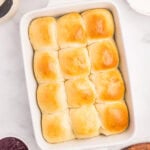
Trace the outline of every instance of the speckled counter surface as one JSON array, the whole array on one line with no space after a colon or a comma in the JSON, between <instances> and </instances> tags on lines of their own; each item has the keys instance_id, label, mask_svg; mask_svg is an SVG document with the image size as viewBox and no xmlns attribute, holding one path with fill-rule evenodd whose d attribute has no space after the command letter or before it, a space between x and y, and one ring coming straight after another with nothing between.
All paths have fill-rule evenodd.
<instances>
[{"instance_id":1,"label":"speckled counter surface","mask_svg":"<svg viewBox=\"0 0 150 150\"><path fill-rule=\"evenodd\" d=\"M47 0L20 0L20 5L19 9L14 17L9 21L0 25L0 138L8 136L13 136L21 138L28 146L30 150L39 150L35 141L33 131L31 120L26 88L21 47L20 42L19 27L19 23L22 16L27 12L31 10L41 8L47 6ZM131 80L133 95L133 99L135 111L136 129L135 137L131 141L125 145L103 148L106 149L120 149L120 148L133 143L146 141L150 141L150 88L150 18L139 14L133 11L128 5L126 1L120 0L111 0L119 6L121 14L121 22L123 31L123 35L127 57L127 59L129 66L129 73Z\"/></svg>"}]
</instances>

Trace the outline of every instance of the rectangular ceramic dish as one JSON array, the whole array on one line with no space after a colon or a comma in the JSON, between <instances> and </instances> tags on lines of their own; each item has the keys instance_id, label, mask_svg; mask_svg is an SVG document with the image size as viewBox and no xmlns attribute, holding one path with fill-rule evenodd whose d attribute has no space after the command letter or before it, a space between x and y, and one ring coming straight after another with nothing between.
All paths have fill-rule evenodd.
<instances>
[{"instance_id":1,"label":"rectangular ceramic dish","mask_svg":"<svg viewBox=\"0 0 150 150\"><path fill-rule=\"evenodd\" d=\"M46 8L38 10L33 11L27 14L22 18L20 31L21 33L21 39L23 54L24 64L28 94L29 103L30 107L33 125L35 136L37 143L42 150L73 150L100 147L111 146L119 144L123 144L129 140L133 135L135 127L134 124L134 113L133 109L131 93L130 82L128 74L128 68L127 64L126 53L123 45L123 41L121 33L121 29L118 9L116 5L112 3L105 1L97 1L93 0L91 1L80 1L80 3L75 1L74 3L68 2L70 3L59 4L51 6L50 5ZM109 9L112 13L114 17L115 25L116 29L115 34L115 40L116 40L119 51L120 57L120 69L123 75L125 81L126 87L126 93L125 98L129 109L130 117L130 122L129 126L127 130L121 134L114 135L110 136L99 136L94 138L82 140L75 140L58 144L50 144L46 142L42 136L41 127L41 114L36 101L36 90L37 86L35 78L34 79L32 60L33 62L33 51L29 40L28 33L28 28L31 21L35 18L43 16L51 16L56 17L61 16L67 13L75 11L80 12L90 9L94 9L92 8L104 8Z\"/></svg>"}]
</instances>

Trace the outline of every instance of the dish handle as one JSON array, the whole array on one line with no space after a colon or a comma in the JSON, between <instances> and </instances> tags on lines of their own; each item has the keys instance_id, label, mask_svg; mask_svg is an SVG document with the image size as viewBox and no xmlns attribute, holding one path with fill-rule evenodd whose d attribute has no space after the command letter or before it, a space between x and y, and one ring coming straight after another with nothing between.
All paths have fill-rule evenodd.
<instances>
[{"instance_id":1,"label":"dish handle","mask_svg":"<svg viewBox=\"0 0 150 150\"><path fill-rule=\"evenodd\" d=\"M58 5L62 5L67 3L71 3L69 2L74 0L49 0L48 3L47 7L53 7Z\"/></svg>"},{"instance_id":2,"label":"dish handle","mask_svg":"<svg viewBox=\"0 0 150 150\"><path fill-rule=\"evenodd\" d=\"M75 2L81 2L81 0L54 0L49 0L48 3L47 7L54 7L58 5L62 5ZM86 1L84 0L82 0L82 1Z\"/></svg>"}]
</instances>

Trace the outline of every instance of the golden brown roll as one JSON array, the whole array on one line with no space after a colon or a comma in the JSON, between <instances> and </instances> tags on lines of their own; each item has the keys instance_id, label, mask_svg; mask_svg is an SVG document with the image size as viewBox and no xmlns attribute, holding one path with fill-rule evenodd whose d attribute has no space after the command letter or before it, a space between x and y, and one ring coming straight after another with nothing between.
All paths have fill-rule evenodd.
<instances>
[{"instance_id":1,"label":"golden brown roll","mask_svg":"<svg viewBox=\"0 0 150 150\"><path fill-rule=\"evenodd\" d=\"M100 130L100 134L101 133L105 135L108 135L120 133L124 131L128 126L129 122L128 110L126 105L123 101L119 101L119 102L108 103L104 103L98 104L96 105L97 111L98 111L102 126Z\"/></svg>"},{"instance_id":2,"label":"golden brown roll","mask_svg":"<svg viewBox=\"0 0 150 150\"><path fill-rule=\"evenodd\" d=\"M85 138L87 138L99 135L100 123L100 121L96 110L94 106L92 105L88 106L83 106L79 108L75 109L71 109L70 111L70 115L72 124L73 131L75 135L75 137L80 139Z\"/></svg>"},{"instance_id":3,"label":"golden brown roll","mask_svg":"<svg viewBox=\"0 0 150 150\"><path fill-rule=\"evenodd\" d=\"M37 101L40 108L43 113L54 113L54 112L63 110L67 108L67 100L65 92L64 83L51 83L49 84L45 84L39 85L38 89L37 90Z\"/></svg>"},{"instance_id":4,"label":"golden brown roll","mask_svg":"<svg viewBox=\"0 0 150 150\"><path fill-rule=\"evenodd\" d=\"M48 115L49 114L43 114L42 117L42 128L43 136L47 142L52 143L57 143L67 141L73 139L74 139L74 134L73 136L72 130L70 124L70 120L68 115L68 111L67 110L65 111L59 112Z\"/></svg>"},{"instance_id":5,"label":"golden brown roll","mask_svg":"<svg viewBox=\"0 0 150 150\"><path fill-rule=\"evenodd\" d=\"M107 40L102 40L99 42L97 42L93 44L88 47L90 58L92 66L92 72L104 71L107 70L111 69L116 68L118 67L119 59L118 52L117 48L113 39L105 39Z\"/></svg>"},{"instance_id":6,"label":"golden brown roll","mask_svg":"<svg viewBox=\"0 0 150 150\"><path fill-rule=\"evenodd\" d=\"M89 75L90 71L90 62L88 57L88 53L86 48L69 48L67 49L61 50L59 53L59 59L62 70L63 73L65 78L68 79L74 78L77 77L81 77Z\"/></svg>"},{"instance_id":7,"label":"golden brown roll","mask_svg":"<svg viewBox=\"0 0 150 150\"><path fill-rule=\"evenodd\" d=\"M113 37L114 31L114 23L112 15L109 10L103 9L94 9L92 10L88 10L82 13L82 16L84 20L86 27L88 42L88 44L90 44L100 39L104 38Z\"/></svg>"},{"instance_id":8,"label":"golden brown roll","mask_svg":"<svg viewBox=\"0 0 150 150\"><path fill-rule=\"evenodd\" d=\"M29 37L32 45L35 51L36 50L56 50L58 49L57 38L57 26L55 18L51 17L43 17L35 19L31 22L31 23L29 27Z\"/></svg>"},{"instance_id":9,"label":"golden brown roll","mask_svg":"<svg viewBox=\"0 0 150 150\"><path fill-rule=\"evenodd\" d=\"M124 96L125 89L124 82L120 73L117 69L114 69L114 70L102 72L92 75L91 77L95 85L97 93L97 98L96 102L99 103L102 101L113 101L122 100Z\"/></svg>"},{"instance_id":10,"label":"golden brown roll","mask_svg":"<svg viewBox=\"0 0 150 150\"><path fill-rule=\"evenodd\" d=\"M79 13L74 12L65 15L59 18L57 22L58 32L58 39L59 45L61 49L63 48L78 47L82 47L86 45L87 39L85 30L85 26L83 22L82 18Z\"/></svg>"},{"instance_id":11,"label":"golden brown roll","mask_svg":"<svg viewBox=\"0 0 150 150\"><path fill-rule=\"evenodd\" d=\"M68 102L69 107L79 107L85 105L90 105L94 103L95 101L96 95L95 90L93 85L88 78L78 78L80 79L68 80L65 84L66 90Z\"/></svg>"},{"instance_id":12,"label":"golden brown roll","mask_svg":"<svg viewBox=\"0 0 150 150\"><path fill-rule=\"evenodd\" d=\"M35 51L34 58L34 71L36 78L39 83L51 82L58 81L63 81L63 76L60 70L60 64L59 66L58 56L57 52L53 51L37 51L36 53Z\"/></svg>"}]
</instances>

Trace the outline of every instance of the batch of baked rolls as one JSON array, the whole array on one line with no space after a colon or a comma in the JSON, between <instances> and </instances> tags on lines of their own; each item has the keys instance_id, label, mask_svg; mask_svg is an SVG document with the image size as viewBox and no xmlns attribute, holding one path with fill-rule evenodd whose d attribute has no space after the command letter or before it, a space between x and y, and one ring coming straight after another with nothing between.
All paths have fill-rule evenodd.
<instances>
[{"instance_id":1,"label":"batch of baked rolls","mask_svg":"<svg viewBox=\"0 0 150 150\"><path fill-rule=\"evenodd\" d=\"M117 47L114 38L115 26L112 14L108 9L94 9L92 10L88 10L81 13L73 12L57 18L47 16L34 19L29 26L29 36L34 52L33 64L35 77L38 83L37 94L37 103L41 111L41 129L45 140L50 143L57 143L75 139L82 139L94 137L100 135L109 135L121 133L128 127L129 119L128 110L124 100L125 86L122 76L118 68L119 62L119 56Z\"/></svg>"}]
</instances>

